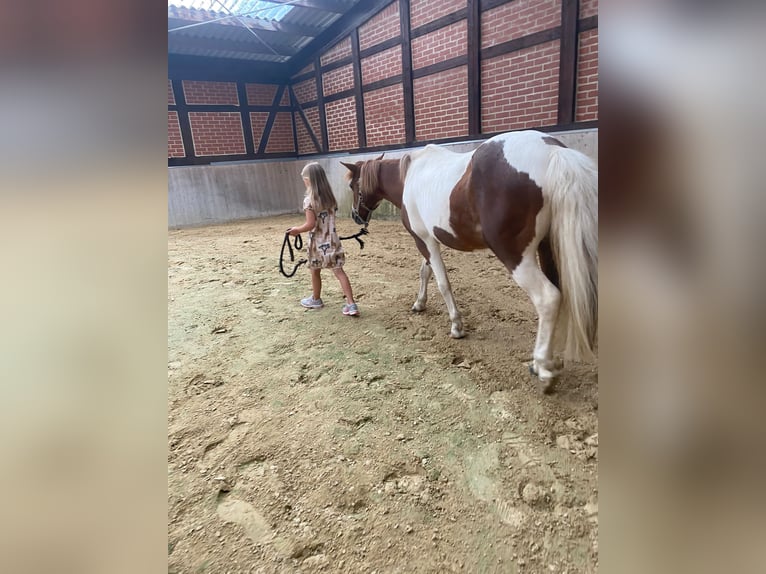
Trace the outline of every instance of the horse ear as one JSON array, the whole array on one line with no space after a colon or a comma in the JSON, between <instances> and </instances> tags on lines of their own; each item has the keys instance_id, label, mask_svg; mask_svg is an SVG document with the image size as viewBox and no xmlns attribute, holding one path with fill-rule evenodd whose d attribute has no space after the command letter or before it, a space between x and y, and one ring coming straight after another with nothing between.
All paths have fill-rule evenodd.
<instances>
[{"instance_id":1,"label":"horse ear","mask_svg":"<svg viewBox=\"0 0 766 574\"><path fill-rule=\"evenodd\" d=\"M356 174L358 171L358 167L356 164L352 164L344 162L340 162L340 163L353 173Z\"/></svg>"},{"instance_id":2,"label":"horse ear","mask_svg":"<svg viewBox=\"0 0 766 574\"><path fill-rule=\"evenodd\" d=\"M377 159L376 157L376 161L379 161L383 159L384 155L384 153L382 153Z\"/></svg>"}]
</instances>

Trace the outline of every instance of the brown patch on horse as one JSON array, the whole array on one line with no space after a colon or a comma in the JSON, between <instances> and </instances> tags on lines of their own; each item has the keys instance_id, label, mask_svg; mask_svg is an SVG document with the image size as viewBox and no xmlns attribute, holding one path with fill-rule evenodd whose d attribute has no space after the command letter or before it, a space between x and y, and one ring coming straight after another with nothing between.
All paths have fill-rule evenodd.
<instances>
[{"instance_id":1,"label":"brown patch on horse","mask_svg":"<svg viewBox=\"0 0 766 574\"><path fill-rule=\"evenodd\" d=\"M551 136L543 136L542 139L545 143L549 145L553 145L565 148L567 148L567 146L557 139Z\"/></svg>"},{"instance_id":2,"label":"brown patch on horse","mask_svg":"<svg viewBox=\"0 0 766 574\"><path fill-rule=\"evenodd\" d=\"M450 193L450 226L454 232L453 234L439 227L433 227L433 234L443 244L451 248L463 251L472 251L478 249L483 249L487 247L481 231L480 220L476 204L472 181L472 160L463 174Z\"/></svg>"},{"instance_id":3,"label":"brown patch on horse","mask_svg":"<svg viewBox=\"0 0 766 574\"><path fill-rule=\"evenodd\" d=\"M478 211L480 215L483 234L486 243L504 263L509 271L513 271L522 259L523 253L535 237L536 218L543 206L543 196L541 187L524 172L520 172L508 163L505 157L502 142L489 142L478 147L471 160L473 170L472 185Z\"/></svg>"},{"instance_id":4,"label":"brown patch on horse","mask_svg":"<svg viewBox=\"0 0 766 574\"><path fill-rule=\"evenodd\" d=\"M399 171L400 160L396 159L387 159L385 160L380 160L379 181L379 187L382 193L382 197L389 201L398 208L402 208L403 181L400 177L400 169Z\"/></svg>"},{"instance_id":5,"label":"brown patch on horse","mask_svg":"<svg viewBox=\"0 0 766 574\"><path fill-rule=\"evenodd\" d=\"M430 263L430 253L427 246L419 236L413 232L410 223L405 207L402 203L401 210L401 219L403 224L406 229L413 237L415 241L417 247L420 252L426 260L426 261Z\"/></svg>"},{"instance_id":6,"label":"brown patch on horse","mask_svg":"<svg viewBox=\"0 0 766 574\"><path fill-rule=\"evenodd\" d=\"M538 254L541 268L543 272L555 287L560 288L560 279L558 270L553 255L552 246L549 237L545 237L540 243L538 247Z\"/></svg>"}]
</instances>

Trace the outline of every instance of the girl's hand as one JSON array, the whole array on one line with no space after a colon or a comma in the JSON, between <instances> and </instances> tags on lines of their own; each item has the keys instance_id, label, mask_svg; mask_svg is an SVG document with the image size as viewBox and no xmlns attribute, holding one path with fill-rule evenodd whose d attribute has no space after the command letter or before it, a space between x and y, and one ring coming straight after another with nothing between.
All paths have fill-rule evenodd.
<instances>
[{"instance_id":1,"label":"girl's hand","mask_svg":"<svg viewBox=\"0 0 766 574\"><path fill-rule=\"evenodd\" d=\"M295 236L299 234L299 232L297 232L295 227L289 227L286 232L291 236Z\"/></svg>"}]
</instances>

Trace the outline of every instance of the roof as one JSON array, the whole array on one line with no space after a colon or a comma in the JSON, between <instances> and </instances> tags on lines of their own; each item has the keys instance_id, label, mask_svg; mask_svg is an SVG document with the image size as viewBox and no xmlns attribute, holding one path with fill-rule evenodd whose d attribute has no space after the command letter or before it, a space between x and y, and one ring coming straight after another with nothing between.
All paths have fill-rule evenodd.
<instances>
[{"instance_id":1,"label":"roof","mask_svg":"<svg viewBox=\"0 0 766 574\"><path fill-rule=\"evenodd\" d=\"M311 42L336 24L358 4L375 4L359 0L168 0L168 51L170 55L191 56L222 59L241 63L256 62L289 65Z\"/></svg>"}]
</instances>

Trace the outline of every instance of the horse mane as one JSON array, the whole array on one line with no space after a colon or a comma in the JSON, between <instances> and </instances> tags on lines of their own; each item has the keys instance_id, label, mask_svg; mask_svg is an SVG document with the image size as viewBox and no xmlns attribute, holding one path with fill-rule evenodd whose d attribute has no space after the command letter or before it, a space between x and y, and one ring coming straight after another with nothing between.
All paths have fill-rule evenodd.
<instances>
[{"instance_id":1,"label":"horse mane","mask_svg":"<svg viewBox=\"0 0 766 574\"><path fill-rule=\"evenodd\" d=\"M402 184L404 183L406 176L408 170L412 160L411 155L408 153L403 156L400 160L399 167L399 173Z\"/></svg>"},{"instance_id":2,"label":"horse mane","mask_svg":"<svg viewBox=\"0 0 766 574\"><path fill-rule=\"evenodd\" d=\"M365 193L372 193L378 188L379 180L379 175L381 160L377 159L369 160L362 163L360 177L361 190Z\"/></svg>"}]
</instances>

